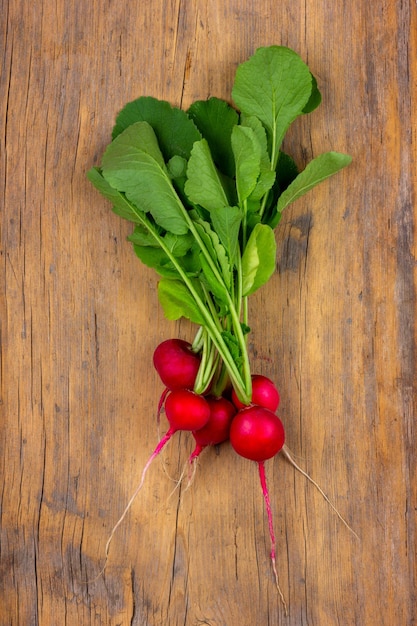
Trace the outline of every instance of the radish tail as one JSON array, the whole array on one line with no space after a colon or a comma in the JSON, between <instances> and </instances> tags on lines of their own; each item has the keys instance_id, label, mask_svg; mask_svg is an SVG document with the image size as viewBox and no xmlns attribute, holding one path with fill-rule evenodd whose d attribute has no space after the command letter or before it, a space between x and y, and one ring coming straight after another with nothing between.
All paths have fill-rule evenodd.
<instances>
[{"instance_id":1,"label":"radish tail","mask_svg":"<svg viewBox=\"0 0 417 626\"><path fill-rule=\"evenodd\" d=\"M161 437L160 419L162 411L164 407L166 399L170 392L170 390L167 386L162 393L159 400L157 410L157 431L158 439L162 438ZM163 459L162 466L163 470L169 479L169 480L173 482L177 482L177 480L170 475L167 470L166 465Z\"/></svg>"},{"instance_id":2,"label":"radish tail","mask_svg":"<svg viewBox=\"0 0 417 626\"><path fill-rule=\"evenodd\" d=\"M199 445L201 444L196 444L196 445L193 451L190 455L189 460L190 465L192 465L195 459L197 459L201 453L205 446Z\"/></svg>"},{"instance_id":3,"label":"radish tail","mask_svg":"<svg viewBox=\"0 0 417 626\"><path fill-rule=\"evenodd\" d=\"M200 454L204 447L201 448L197 455L193 453L189 458L187 463L188 467L188 481L183 493L185 493L191 486L194 481L197 469Z\"/></svg>"},{"instance_id":4,"label":"radish tail","mask_svg":"<svg viewBox=\"0 0 417 626\"><path fill-rule=\"evenodd\" d=\"M271 546L270 555L273 570L276 584L282 603L284 607L285 615L287 615L287 606L281 589L279 584L276 566L276 543L273 525L273 519L268 488L266 481L265 468L264 461L259 461L258 464L260 481L265 504L267 514Z\"/></svg>"},{"instance_id":5,"label":"radish tail","mask_svg":"<svg viewBox=\"0 0 417 626\"><path fill-rule=\"evenodd\" d=\"M168 503L168 502L173 495L180 487L181 486L184 475L187 468L187 465L184 465L183 469L180 476L179 477L174 488L172 490L168 496L166 503ZM180 495L179 498L181 497Z\"/></svg>"},{"instance_id":6,"label":"radish tail","mask_svg":"<svg viewBox=\"0 0 417 626\"><path fill-rule=\"evenodd\" d=\"M110 545L115 533L125 518L139 492L143 486L146 474L152 462L159 454L175 432L170 428L161 440L160 440L152 454L150 456L143 469L140 482L131 497L118 521L114 526L106 543L105 550L105 562L103 567L96 578L98 578L104 571L106 567L108 559Z\"/></svg>"},{"instance_id":7,"label":"radish tail","mask_svg":"<svg viewBox=\"0 0 417 626\"><path fill-rule=\"evenodd\" d=\"M157 414L157 423L159 426L160 422L160 417L166 398L169 393L170 390L167 388L165 388L161 395L158 403Z\"/></svg>"},{"instance_id":8,"label":"radish tail","mask_svg":"<svg viewBox=\"0 0 417 626\"><path fill-rule=\"evenodd\" d=\"M317 483L310 477L308 473L303 470L295 461L293 457L290 453L288 447L284 444L282 451L288 460L294 468L298 471L308 480L313 484L338 517L351 533L358 539L359 538L355 531L352 529L333 504L328 497Z\"/></svg>"}]
</instances>

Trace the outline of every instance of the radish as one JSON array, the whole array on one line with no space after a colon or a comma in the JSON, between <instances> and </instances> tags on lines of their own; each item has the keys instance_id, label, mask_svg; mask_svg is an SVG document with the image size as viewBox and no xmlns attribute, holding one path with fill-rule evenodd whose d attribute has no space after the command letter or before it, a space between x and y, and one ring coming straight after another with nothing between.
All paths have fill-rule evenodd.
<instances>
[{"instance_id":1,"label":"radish","mask_svg":"<svg viewBox=\"0 0 417 626\"><path fill-rule=\"evenodd\" d=\"M239 455L254 461L264 461L274 456L280 451L284 444L285 440L285 434L283 424L277 415L270 410L256 405L252 405L240 410L232 421L230 432L230 440L233 447Z\"/></svg>"},{"instance_id":2,"label":"radish","mask_svg":"<svg viewBox=\"0 0 417 626\"><path fill-rule=\"evenodd\" d=\"M279 406L280 400L280 396L278 390L272 380L263 375L255 374L252 377L252 404L260 406L275 412ZM232 400L237 409L241 409L249 405L244 405L238 398L236 393L233 389L232 394Z\"/></svg>"},{"instance_id":3,"label":"radish","mask_svg":"<svg viewBox=\"0 0 417 626\"><path fill-rule=\"evenodd\" d=\"M241 456L258 463L258 471L267 514L271 545L270 556L277 588L286 612L286 604L278 580L278 575L276 567L276 544L273 526L273 519L268 488L266 481L264 462L273 457L283 448L285 441L285 433L283 425L279 417L269 409L255 405L240 410L232 421L230 432L230 442L235 451Z\"/></svg>"},{"instance_id":4,"label":"radish","mask_svg":"<svg viewBox=\"0 0 417 626\"><path fill-rule=\"evenodd\" d=\"M192 351L190 343L184 340L178 339L168 339L159 344L155 350L153 356L153 364L163 383L170 391L183 388L192 389L194 385L200 365L200 357L196 353Z\"/></svg>"},{"instance_id":5,"label":"radish","mask_svg":"<svg viewBox=\"0 0 417 626\"><path fill-rule=\"evenodd\" d=\"M206 425L199 429L192 432L196 445L194 450L190 456L189 461L191 464L199 456L204 448L210 445L214 445L219 444L227 440L229 436L230 427L232 420L236 413L236 408L230 401L223 397L208 396L206 399L210 409L210 416Z\"/></svg>"},{"instance_id":6,"label":"radish","mask_svg":"<svg viewBox=\"0 0 417 626\"><path fill-rule=\"evenodd\" d=\"M135 230L130 238L138 257L159 274L158 294L166 319L173 321L185 318L200 327L192 344L178 338L165 340L154 351L153 364L164 386L157 408L158 425L163 407L170 426L145 465L140 483L112 532L106 546L106 560L111 539L142 486L148 467L178 429L192 432L196 443L186 467L196 468L195 460L205 446L218 443L228 438L238 454L257 463L269 524L272 563L279 591L275 560L275 540L264 463L283 448L285 437L283 425L276 414L280 398L274 383L263 375L251 375L247 336L250 332L248 298L267 282L275 272L277 250L274 230L288 204L350 163L351 157L334 151L325 153L314 159L299 174L290 156L280 157L284 132L297 117L313 110L321 100L316 79L301 58L289 48L274 45L261 47L237 70L232 92L233 105L216 97L194 103L186 112L157 99L146 96L129 103L118 114L111 141L104 153L101 166L90 168L88 178L112 204L114 212L135 223ZM202 185L202 172L212 172L219 162L221 172ZM202 394L223 395L232 387L231 405L224 398L208 399ZM278 195L275 181L286 181L285 190ZM224 143L225 130L231 141ZM284 447L283 454L292 459Z\"/></svg>"},{"instance_id":7,"label":"radish","mask_svg":"<svg viewBox=\"0 0 417 626\"><path fill-rule=\"evenodd\" d=\"M207 423L210 417L210 408L206 398L188 389L176 389L169 394L165 403L165 413L170 425L169 433L173 434L179 430L193 431L203 428Z\"/></svg>"},{"instance_id":8,"label":"radish","mask_svg":"<svg viewBox=\"0 0 417 626\"><path fill-rule=\"evenodd\" d=\"M168 394L172 390L184 388L192 389L194 385L200 365L201 361L200 357L193 351L190 343L184 340L174 338L166 340L159 344L155 350L153 356L153 364L163 383L165 388L160 397L157 409L157 421L159 425L161 412Z\"/></svg>"}]
</instances>

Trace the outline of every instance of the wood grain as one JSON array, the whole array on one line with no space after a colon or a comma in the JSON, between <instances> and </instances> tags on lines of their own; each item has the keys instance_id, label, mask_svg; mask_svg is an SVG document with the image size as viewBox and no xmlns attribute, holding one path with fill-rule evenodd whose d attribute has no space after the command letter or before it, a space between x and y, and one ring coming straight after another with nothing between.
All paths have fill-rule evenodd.
<instances>
[{"instance_id":1,"label":"wood grain","mask_svg":"<svg viewBox=\"0 0 417 626\"><path fill-rule=\"evenodd\" d=\"M415 242L417 30L416 3L355 0L334 3L221 0L53 3L3 2L1 90L2 281L1 314L1 548L0 623L6 626L179 626L309 625L314 626L410 626L417 623L416 572L416 253ZM119 108L138 95L154 95L186 108L193 100L214 95L229 99L235 68L260 45L287 44L301 54L317 77L323 96L321 108L293 125L284 145L302 167L314 155L332 149L351 153L353 165L290 207L277 230L277 274L251 301L251 356L253 368L279 382L287 441L298 462L317 480L361 539L356 540L309 482L280 457L266 464L276 530L279 574L289 613L286 618L271 576L267 524L255 465L237 458L228 445L204 453L192 489L172 491L192 443L180 434L149 472L145 485L113 541L106 573L94 581L102 566L106 539L137 483L144 463L156 443L155 404L161 390L150 363L156 343L170 336L193 337L191 324L166 322L157 303L155 275L139 264L126 240L131 228L114 214L86 180L85 172L99 161Z\"/></svg>"}]
</instances>

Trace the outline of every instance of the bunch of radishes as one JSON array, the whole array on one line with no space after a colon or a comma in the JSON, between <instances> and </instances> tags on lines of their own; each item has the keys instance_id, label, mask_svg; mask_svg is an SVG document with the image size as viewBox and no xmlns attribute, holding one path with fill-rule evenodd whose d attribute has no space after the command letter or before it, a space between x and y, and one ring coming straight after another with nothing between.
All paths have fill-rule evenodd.
<instances>
[{"instance_id":1,"label":"bunch of radishes","mask_svg":"<svg viewBox=\"0 0 417 626\"><path fill-rule=\"evenodd\" d=\"M192 465L205 447L220 444L228 440L238 455L258 463L260 480L268 517L271 546L271 559L277 585L279 589L275 560L275 540L269 495L266 482L264 462L273 457L284 447L285 433L283 425L276 413L280 400L280 395L274 383L265 376L257 374L252 375L252 402L248 405L242 404L233 388L227 388L221 396L212 395L209 390L205 395L197 394L193 389L201 364L200 355L192 350L192 344L182 339L169 339L159 344L154 352L153 359L154 366L165 388L161 396L158 409L158 418L163 406L170 427L153 452L146 466L145 472L150 463L159 453L175 432L182 430L191 432L195 440L195 447L188 460Z\"/></svg>"},{"instance_id":2,"label":"bunch of radishes","mask_svg":"<svg viewBox=\"0 0 417 626\"><path fill-rule=\"evenodd\" d=\"M281 450L290 458L285 446L284 426L276 413L280 398L274 383L263 375L252 375L248 352L248 298L266 283L276 270L276 243L274 231L286 206L350 163L350 156L332 151L314 157L301 172L292 158L282 150L284 134L295 119L313 111L322 100L316 80L306 64L294 51L280 45L258 48L253 56L237 68L232 94L234 105L215 97L195 102L185 111L150 96L143 96L127 104L119 113L100 166L91 168L87 176L104 197L111 201L114 212L135 225L129 238L139 259L159 275L158 296L167 320L187 319L200 327L192 344L180 339L167 339L155 349L153 361L164 387L158 406L158 421L163 410L170 425L145 465L140 483L112 532L106 546L106 555L112 537L125 516L142 485L149 466L175 433L180 430L191 432L196 445L188 460L191 468L205 447L229 440L237 454L257 463L268 517L272 548L271 555L276 580L274 532L264 464Z\"/></svg>"},{"instance_id":3,"label":"bunch of radishes","mask_svg":"<svg viewBox=\"0 0 417 626\"><path fill-rule=\"evenodd\" d=\"M158 408L165 407L165 414L170 426L163 440L164 444L178 430L191 431L197 445L189 460L194 460L206 446L219 444L229 439L234 450L243 457L261 463L277 454L284 445L285 435L283 424L276 414L280 399L278 390L270 379L261 375L252 375L252 402L248 405L243 405L232 387L219 396L197 394L192 390L200 367L200 356L192 350L192 346L189 342L179 339L169 339L158 345L153 356L154 365L165 388Z\"/></svg>"}]
</instances>

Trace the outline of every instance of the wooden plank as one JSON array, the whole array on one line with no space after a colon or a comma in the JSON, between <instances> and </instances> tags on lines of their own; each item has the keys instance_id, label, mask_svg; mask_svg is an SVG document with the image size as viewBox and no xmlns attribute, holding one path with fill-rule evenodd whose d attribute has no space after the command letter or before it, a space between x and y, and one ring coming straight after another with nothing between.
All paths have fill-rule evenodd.
<instances>
[{"instance_id":1,"label":"wooden plank","mask_svg":"<svg viewBox=\"0 0 417 626\"><path fill-rule=\"evenodd\" d=\"M214 1L117 3L29 3L13 0L2 11L1 129L2 232L1 365L1 582L0 622L11 626L102 625L168 626L282 624L411 626L417 622L415 541L416 509L415 405L416 385L416 281L415 244L416 126L413 111L417 80L415 3L354 0L348 3ZM113 214L84 177L87 170L100 160L118 110L130 99L147 93L187 108L193 100L214 95L229 99L235 68L260 45L287 44L301 54L317 77L323 96L322 107L293 126L284 145L301 166L317 154L333 148L353 155L352 166L289 208L277 230L277 274L251 301L251 357L254 369L277 380L282 394L281 414L295 459L322 486L361 539L356 541L314 488L280 456L266 465L276 529L279 578L290 611L286 619L270 572L268 529L255 465L238 458L228 445L204 453L192 488L173 490L192 445L190 438L179 434L148 474L143 490L113 540L106 573L98 579L108 535L138 482L143 466L158 437L154 409L161 389L150 363L157 342L170 336L193 337L192 324L166 322L157 301L155 275L139 263L125 239L132 228Z\"/></svg>"}]
</instances>

